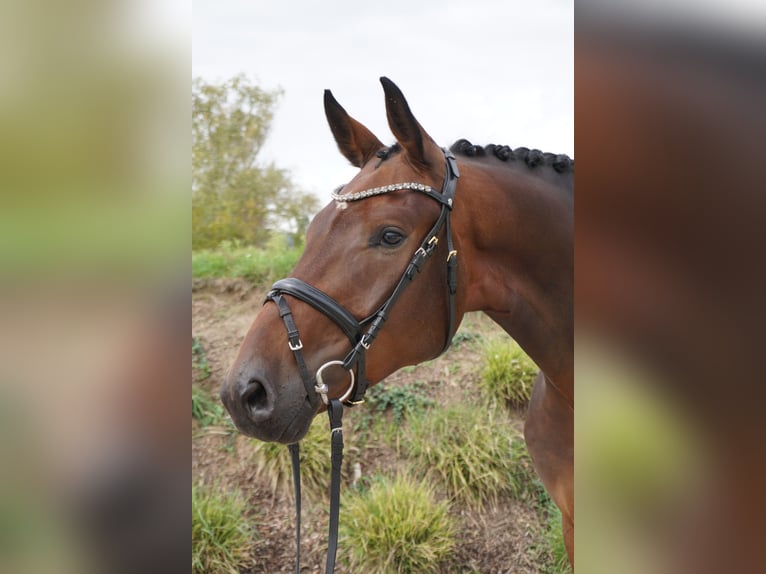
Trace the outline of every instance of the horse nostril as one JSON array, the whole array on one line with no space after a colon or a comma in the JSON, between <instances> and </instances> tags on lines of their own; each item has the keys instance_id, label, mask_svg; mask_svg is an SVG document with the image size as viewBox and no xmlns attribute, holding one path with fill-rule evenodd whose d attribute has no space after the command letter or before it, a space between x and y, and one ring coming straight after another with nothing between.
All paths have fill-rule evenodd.
<instances>
[{"instance_id":1,"label":"horse nostril","mask_svg":"<svg viewBox=\"0 0 766 574\"><path fill-rule=\"evenodd\" d=\"M242 400L244 405L254 414L258 413L265 414L266 411L270 411L271 407L268 394L263 384L259 381L255 380L251 380L242 394Z\"/></svg>"}]
</instances>

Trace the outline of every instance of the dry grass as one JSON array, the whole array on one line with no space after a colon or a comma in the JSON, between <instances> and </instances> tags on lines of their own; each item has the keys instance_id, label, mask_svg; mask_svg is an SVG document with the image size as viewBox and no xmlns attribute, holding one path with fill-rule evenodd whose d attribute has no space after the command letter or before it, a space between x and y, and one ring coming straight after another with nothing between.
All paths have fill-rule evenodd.
<instances>
[{"instance_id":1,"label":"dry grass","mask_svg":"<svg viewBox=\"0 0 766 574\"><path fill-rule=\"evenodd\" d=\"M192 485L192 574L239 574L239 567L247 563L253 535L245 516L248 507L238 493L218 493L215 487L200 487Z\"/></svg>"},{"instance_id":2,"label":"dry grass","mask_svg":"<svg viewBox=\"0 0 766 574\"><path fill-rule=\"evenodd\" d=\"M518 344L505 336L504 338L491 338L484 345L482 351L483 366L480 382L480 387L484 395L490 400L516 408L524 408L528 404L535 379L539 370L532 360L528 357Z\"/></svg>"},{"instance_id":3,"label":"dry grass","mask_svg":"<svg viewBox=\"0 0 766 574\"><path fill-rule=\"evenodd\" d=\"M434 410L421 417L412 420L402 440L402 447L405 455L413 459L418 471L438 479L453 498L476 508L481 508L486 504L494 504L499 497L507 495L521 497L529 491L535 480L530 460L521 436L498 411L492 408L463 404L459 404L447 408Z\"/></svg>"},{"instance_id":4,"label":"dry grass","mask_svg":"<svg viewBox=\"0 0 766 574\"><path fill-rule=\"evenodd\" d=\"M401 574L425 574L439 572L441 563L449 556L454 546L455 525L448 512L448 503L437 501L432 490L423 482L400 475L393 479L377 477L368 490L351 496L345 501L341 519L342 544L347 554L351 571L378 574L396 573Z\"/></svg>"}]
</instances>

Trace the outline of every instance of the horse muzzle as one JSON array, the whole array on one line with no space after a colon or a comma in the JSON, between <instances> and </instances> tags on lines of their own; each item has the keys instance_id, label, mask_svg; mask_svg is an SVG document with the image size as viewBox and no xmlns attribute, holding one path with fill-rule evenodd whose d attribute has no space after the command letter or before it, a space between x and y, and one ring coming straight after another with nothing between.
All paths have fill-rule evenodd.
<instances>
[{"instance_id":1,"label":"horse muzzle","mask_svg":"<svg viewBox=\"0 0 766 574\"><path fill-rule=\"evenodd\" d=\"M237 374L230 373L226 378L220 392L221 399L237 429L245 435L268 442L277 442L287 444L299 441L307 432L319 406L318 401L310 402L303 393L285 393L283 389L260 374L241 372Z\"/></svg>"}]
</instances>

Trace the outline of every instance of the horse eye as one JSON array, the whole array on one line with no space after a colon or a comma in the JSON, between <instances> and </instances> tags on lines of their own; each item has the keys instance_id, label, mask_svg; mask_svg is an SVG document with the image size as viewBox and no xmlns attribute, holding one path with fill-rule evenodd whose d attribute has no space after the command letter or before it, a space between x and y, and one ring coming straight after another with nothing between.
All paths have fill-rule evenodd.
<instances>
[{"instance_id":1,"label":"horse eye","mask_svg":"<svg viewBox=\"0 0 766 574\"><path fill-rule=\"evenodd\" d=\"M385 230L381 236L381 245L391 247L398 246L405 237L399 231L388 229L390 230Z\"/></svg>"}]
</instances>

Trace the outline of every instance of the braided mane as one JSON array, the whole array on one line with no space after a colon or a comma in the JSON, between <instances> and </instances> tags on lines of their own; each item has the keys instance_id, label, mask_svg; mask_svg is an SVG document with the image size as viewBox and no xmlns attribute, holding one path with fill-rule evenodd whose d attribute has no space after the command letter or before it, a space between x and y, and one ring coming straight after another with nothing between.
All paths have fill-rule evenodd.
<instances>
[{"instance_id":1,"label":"braided mane","mask_svg":"<svg viewBox=\"0 0 766 574\"><path fill-rule=\"evenodd\" d=\"M461 154L470 157L476 157L493 156L502 161L524 161L529 168L535 168L539 166L549 166L559 173L568 173L574 171L574 160L564 154L555 154L525 147L520 147L513 149L506 145L500 145L490 144L486 146L474 145L466 139L459 139L449 148L452 152Z\"/></svg>"}]
</instances>

